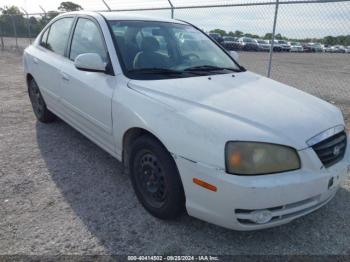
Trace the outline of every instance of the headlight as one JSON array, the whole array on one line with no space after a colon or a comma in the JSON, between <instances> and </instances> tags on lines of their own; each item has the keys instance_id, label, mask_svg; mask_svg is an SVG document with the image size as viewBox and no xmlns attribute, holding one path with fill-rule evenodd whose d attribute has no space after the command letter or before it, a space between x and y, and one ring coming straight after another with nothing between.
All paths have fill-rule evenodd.
<instances>
[{"instance_id":1,"label":"headlight","mask_svg":"<svg viewBox=\"0 0 350 262\"><path fill-rule=\"evenodd\" d=\"M255 142L228 142L225 149L226 167L226 172L237 175L256 175L269 174L288 171L295 170L300 168L300 160L296 150L290 147L274 144Z\"/></svg>"}]
</instances>

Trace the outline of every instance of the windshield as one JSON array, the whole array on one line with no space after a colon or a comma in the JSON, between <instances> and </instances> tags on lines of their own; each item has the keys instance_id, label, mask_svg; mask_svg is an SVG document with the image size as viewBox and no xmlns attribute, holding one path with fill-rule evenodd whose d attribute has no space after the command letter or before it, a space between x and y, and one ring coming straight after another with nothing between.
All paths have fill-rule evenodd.
<instances>
[{"instance_id":1,"label":"windshield","mask_svg":"<svg viewBox=\"0 0 350 262\"><path fill-rule=\"evenodd\" d=\"M228 73L231 71L239 72L243 69L208 37L200 31L189 25L175 23L144 21L109 21L110 27L117 45L118 53L122 61L124 73L130 78L137 79L162 79L167 78L190 77L201 75Z\"/></svg>"}]
</instances>

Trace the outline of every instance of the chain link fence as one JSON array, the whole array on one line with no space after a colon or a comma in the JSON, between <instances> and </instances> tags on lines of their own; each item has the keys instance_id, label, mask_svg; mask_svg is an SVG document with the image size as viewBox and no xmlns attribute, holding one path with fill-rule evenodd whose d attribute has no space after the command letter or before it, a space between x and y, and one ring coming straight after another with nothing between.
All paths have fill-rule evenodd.
<instances>
[{"instance_id":1,"label":"chain link fence","mask_svg":"<svg viewBox=\"0 0 350 262\"><path fill-rule=\"evenodd\" d=\"M129 12L150 16L176 19L188 21L210 34L226 48L240 53L240 63L250 70L304 90L310 93L337 104L342 107L345 117L349 119L350 111L350 0L242 0L221 1L213 0L207 0L204 4L197 0L163 0L141 1L94 0L81 2L82 7L86 10ZM47 12L40 7L45 12L32 14L28 14L24 8L20 14L7 14L3 12L0 16L0 49L22 50L31 43L44 26L60 12L54 11Z\"/></svg>"}]
</instances>

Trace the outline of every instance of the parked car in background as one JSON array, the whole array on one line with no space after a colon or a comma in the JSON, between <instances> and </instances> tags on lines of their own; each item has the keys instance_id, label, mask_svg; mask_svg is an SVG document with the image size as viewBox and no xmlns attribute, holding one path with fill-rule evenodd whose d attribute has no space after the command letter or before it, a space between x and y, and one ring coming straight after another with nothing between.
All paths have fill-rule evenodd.
<instances>
[{"instance_id":1,"label":"parked car in background","mask_svg":"<svg viewBox=\"0 0 350 262\"><path fill-rule=\"evenodd\" d=\"M239 42L238 43L238 38L230 36L224 36L223 38L223 42L221 43L223 47L227 50L233 51L237 51L241 49L241 46Z\"/></svg>"},{"instance_id":2,"label":"parked car in background","mask_svg":"<svg viewBox=\"0 0 350 262\"><path fill-rule=\"evenodd\" d=\"M273 49L274 52L282 52L282 47L278 42L277 40L274 40ZM272 40L268 40L268 43L271 45L272 44Z\"/></svg>"},{"instance_id":3,"label":"parked car in background","mask_svg":"<svg viewBox=\"0 0 350 262\"><path fill-rule=\"evenodd\" d=\"M288 43L290 47L290 52L303 52L304 50L302 46L299 42L288 42Z\"/></svg>"},{"instance_id":4,"label":"parked car in background","mask_svg":"<svg viewBox=\"0 0 350 262\"><path fill-rule=\"evenodd\" d=\"M323 44L323 52L330 53L332 52L332 46L330 45L325 44L324 46Z\"/></svg>"},{"instance_id":5,"label":"parked car in background","mask_svg":"<svg viewBox=\"0 0 350 262\"><path fill-rule=\"evenodd\" d=\"M312 49L311 45L308 43L303 43L301 44L305 53L308 53L313 52Z\"/></svg>"},{"instance_id":6,"label":"parked car in background","mask_svg":"<svg viewBox=\"0 0 350 262\"><path fill-rule=\"evenodd\" d=\"M230 36L223 36L223 40L227 42L231 42L229 41L233 42L237 41L236 42L238 41L238 37Z\"/></svg>"},{"instance_id":7,"label":"parked car in background","mask_svg":"<svg viewBox=\"0 0 350 262\"><path fill-rule=\"evenodd\" d=\"M317 43L310 43L310 45L312 52L323 52L323 48L322 48L321 44Z\"/></svg>"},{"instance_id":8,"label":"parked car in background","mask_svg":"<svg viewBox=\"0 0 350 262\"><path fill-rule=\"evenodd\" d=\"M350 53L350 46L347 46L345 50L346 53Z\"/></svg>"},{"instance_id":9,"label":"parked car in background","mask_svg":"<svg viewBox=\"0 0 350 262\"><path fill-rule=\"evenodd\" d=\"M222 34L216 33L209 33L210 38L211 37L216 41L221 44L222 44L223 40L224 41L222 36L220 35Z\"/></svg>"},{"instance_id":10,"label":"parked car in background","mask_svg":"<svg viewBox=\"0 0 350 262\"><path fill-rule=\"evenodd\" d=\"M278 43L281 47L283 52L289 52L291 47L290 46L286 41L282 40L277 40Z\"/></svg>"},{"instance_id":11,"label":"parked car in background","mask_svg":"<svg viewBox=\"0 0 350 262\"><path fill-rule=\"evenodd\" d=\"M188 23L176 20L122 14L118 12L93 12L81 11L62 14L50 21L32 44L24 50L23 64L28 93L36 119L44 123L50 123L58 116L124 164L138 200L151 215L163 219L174 219L186 211L190 215L211 223L237 230L255 230L282 225L318 209L332 200L347 176L349 153L344 119L340 110L328 102L276 81L248 71L210 37ZM202 48L188 49L182 49L182 45L188 38ZM258 46L253 40L244 41L245 46ZM121 207L117 201L115 207Z\"/></svg>"},{"instance_id":12,"label":"parked car in background","mask_svg":"<svg viewBox=\"0 0 350 262\"><path fill-rule=\"evenodd\" d=\"M242 37L238 40L242 50L247 51L259 51L259 47L257 42L253 39L248 37Z\"/></svg>"},{"instance_id":13,"label":"parked car in background","mask_svg":"<svg viewBox=\"0 0 350 262\"><path fill-rule=\"evenodd\" d=\"M336 45L332 47L331 50L332 53L344 53L346 52L346 48L342 45Z\"/></svg>"},{"instance_id":14,"label":"parked car in background","mask_svg":"<svg viewBox=\"0 0 350 262\"><path fill-rule=\"evenodd\" d=\"M267 40L259 39L255 39L255 40L257 43L260 51L270 51L271 45Z\"/></svg>"}]
</instances>

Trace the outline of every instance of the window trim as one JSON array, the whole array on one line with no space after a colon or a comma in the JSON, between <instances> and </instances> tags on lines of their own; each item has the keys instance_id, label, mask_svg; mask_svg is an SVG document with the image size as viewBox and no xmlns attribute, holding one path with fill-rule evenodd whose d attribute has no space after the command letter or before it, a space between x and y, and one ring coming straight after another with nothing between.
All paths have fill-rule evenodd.
<instances>
[{"instance_id":1,"label":"window trim","mask_svg":"<svg viewBox=\"0 0 350 262\"><path fill-rule=\"evenodd\" d=\"M104 47L106 52L107 62L107 68L108 66L106 73L111 75L115 75L114 72L113 65L112 65L109 53L107 44L101 27L98 21L93 17L89 15L78 15L75 20L70 32L70 34L68 40L68 45L66 49L66 55L67 59L73 62L75 61L71 59L70 60L70 55L72 46L73 38L79 19L86 19L94 23L95 24L103 42Z\"/></svg>"},{"instance_id":2,"label":"window trim","mask_svg":"<svg viewBox=\"0 0 350 262\"><path fill-rule=\"evenodd\" d=\"M70 36L72 29L73 26L76 20L76 16L70 15L66 15L68 16L63 16L52 20L42 32L40 36L39 46L57 55L62 57L66 57L67 46L69 41L69 37L68 37L64 51L64 53L63 55L53 51L44 46L41 45L43 36L47 29L48 31L49 29L48 33L45 44L46 42L46 45L50 34L51 28L52 25L58 21L67 18L73 18L72 24L69 30L69 36Z\"/></svg>"},{"instance_id":3,"label":"window trim","mask_svg":"<svg viewBox=\"0 0 350 262\"><path fill-rule=\"evenodd\" d=\"M39 45L44 48L47 49L47 48L48 47L44 46L47 45L47 39L50 32L51 26L48 27L44 30L43 31L40 37L39 41ZM43 38L46 33L47 32L46 38L45 42L43 42ZM43 45L41 44L45 44L45 45Z\"/></svg>"}]
</instances>

